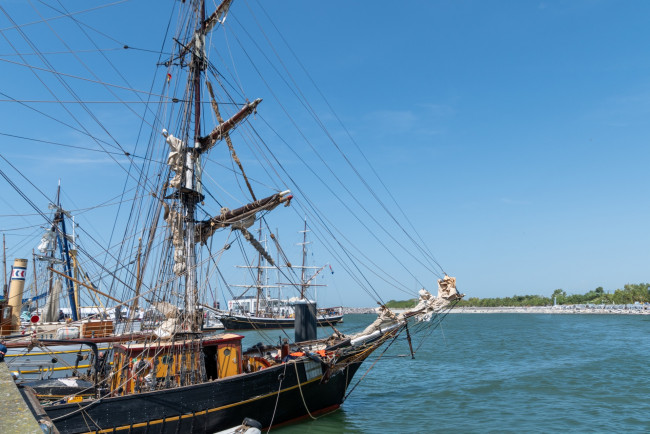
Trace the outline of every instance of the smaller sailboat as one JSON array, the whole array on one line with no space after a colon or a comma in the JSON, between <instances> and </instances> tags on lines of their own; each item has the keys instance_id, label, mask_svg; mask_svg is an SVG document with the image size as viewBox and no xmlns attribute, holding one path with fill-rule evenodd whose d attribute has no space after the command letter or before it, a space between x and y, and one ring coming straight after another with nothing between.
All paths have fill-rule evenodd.
<instances>
[{"instance_id":1,"label":"smaller sailboat","mask_svg":"<svg viewBox=\"0 0 650 434\"><path fill-rule=\"evenodd\" d=\"M54 212L38 246L38 253L33 254L33 274L28 259L15 259L12 267L9 291L5 301L0 302L0 334L5 338L9 350L6 356L7 364L21 382L38 381L29 385L35 388L38 398L59 397L56 391L62 387L55 378L65 375L80 375L82 371L92 368L99 358L99 354L109 352L115 342L140 340L150 335L134 328L135 322L121 321L120 309L123 304L119 299L97 288L89 274L84 270L82 254L84 250L77 245L74 230L75 225L72 215L61 207L59 201L60 185L56 202L48 207Z\"/></svg>"},{"instance_id":2,"label":"smaller sailboat","mask_svg":"<svg viewBox=\"0 0 650 434\"><path fill-rule=\"evenodd\" d=\"M215 311L224 327L232 330L294 328L295 316L294 308L296 303L307 303L314 306L317 326L322 327L335 325L343 321L342 307L333 307L316 309L316 299L309 299L309 288L326 285L312 283L316 278L327 266L307 266L307 245L311 243L307 241L307 223L305 219L302 244L302 265L295 266L288 262L286 268L300 270L300 283L294 284L288 283L268 284L267 270L277 268L269 265L269 256L260 252L256 266L242 266L242 268L256 269L256 282L252 285L231 285L246 288L244 293L228 301L227 311ZM283 299L281 289L287 287L295 287L299 292L299 296ZM255 295L246 295L246 292L254 287L257 291ZM278 291L274 297L272 291Z\"/></svg>"},{"instance_id":3,"label":"smaller sailboat","mask_svg":"<svg viewBox=\"0 0 650 434\"><path fill-rule=\"evenodd\" d=\"M98 288L82 265L84 249L78 246L74 232L75 223L71 214L60 206L59 200L60 186L56 203L49 206L54 215L47 219L49 226L42 236L37 252L33 255L33 282L25 289L26 278L32 273L28 268L28 259L17 259L12 269L12 286L16 280L15 289L9 295L9 303L12 307L12 319L11 327L3 330L5 335L11 335L10 347L34 346L34 340L47 340L88 339L94 342L109 341L117 335L134 329L121 321L121 311L132 311L126 316L135 321L139 309L134 305L127 306L118 298ZM72 233L68 230L72 225ZM129 341L134 336L128 336Z\"/></svg>"}]
</instances>

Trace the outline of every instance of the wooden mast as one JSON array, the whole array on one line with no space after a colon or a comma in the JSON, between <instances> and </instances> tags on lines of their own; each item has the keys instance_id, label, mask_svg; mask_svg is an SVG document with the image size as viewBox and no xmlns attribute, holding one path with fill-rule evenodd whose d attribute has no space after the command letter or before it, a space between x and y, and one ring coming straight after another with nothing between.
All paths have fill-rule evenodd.
<instances>
[{"instance_id":1,"label":"wooden mast","mask_svg":"<svg viewBox=\"0 0 650 434\"><path fill-rule=\"evenodd\" d=\"M202 71L205 67L204 50L203 45L206 25L205 18L205 0L200 0L199 5L198 17L199 22L194 37L194 44L191 54L190 72L194 89L194 148L187 149L186 156L185 188L193 193L196 184L195 173L195 165L200 165L199 154L196 148L200 146L201 130L201 77ZM185 209L186 229L187 236L185 245L187 261L186 266L187 271L185 277L185 306L189 315L190 331L195 332L199 330L200 326L196 310L198 303L198 297L196 267L196 249L194 241L194 235L195 229L194 225L196 204L199 199L199 194L181 194L181 200Z\"/></svg>"},{"instance_id":2,"label":"wooden mast","mask_svg":"<svg viewBox=\"0 0 650 434\"><path fill-rule=\"evenodd\" d=\"M142 273L141 260L142 242L142 238L139 238L138 243L138 250L136 256L136 282L135 295L131 307L131 312L129 320L132 324L137 317L137 312L139 305L140 290L142 283Z\"/></svg>"},{"instance_id":3,"label":"wooden mast","mask_svg":"<svg viewBox=\"0 0 650 434\"><path fill-rule=\"evenodd\" d=\"M34 284L34 292L35 296L38 296L39 294L38 290L36 264L36 255L34 249L32 249L33 266ZM37 311L38 309L38 300L37 298Z\"/></svg>"}]
</instances>

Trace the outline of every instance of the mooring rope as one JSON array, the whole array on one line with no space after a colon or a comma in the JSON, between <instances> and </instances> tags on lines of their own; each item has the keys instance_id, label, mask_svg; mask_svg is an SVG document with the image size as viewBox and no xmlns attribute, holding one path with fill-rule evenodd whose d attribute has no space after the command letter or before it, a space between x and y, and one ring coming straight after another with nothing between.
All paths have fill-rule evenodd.
<instances>
[{"instance_id":1,"label":"mooring rope","mask_svg":"<svg viewBox=\"0 0 650 434\"><path fill-rule=\"evenodd\" d=\"M316 420L317 418L312 415L309 410L304 397L301 385L298 371L297 367L297 363L294 359L293 361L291 361L294 365L295 370L297 378L298 387L301 395L302 401L307 412L311 419Z\"/></svg>"},{"instance_id":2,"label":"mooring rope","mask_svg":"<svg viewBox=\"0 0 650 434\"><path fill-rule=\"evenodd\" d=\"M268 427L267 434L270 432L275 416L279 401L281 390L282 383L286 375L286 368L287 364L285 362L284 371L279 377L280 382L279 383L278 391L276 399L276 401L271 420Z\"/></svg>"}]
</instances>

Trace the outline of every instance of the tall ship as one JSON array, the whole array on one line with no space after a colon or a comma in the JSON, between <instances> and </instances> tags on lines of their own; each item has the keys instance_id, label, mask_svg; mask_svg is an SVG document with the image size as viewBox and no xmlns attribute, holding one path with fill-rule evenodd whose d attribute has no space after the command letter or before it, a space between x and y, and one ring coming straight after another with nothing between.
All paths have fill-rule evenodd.
<instances>
[{"instance_id":1,"label":"tall ship","mask_svg":"<svg viewBox=\"0 0 650 434\"><path fill-rule=\"evenodd\" d=\"M121 193L111 203L117 203L121 225L107 228L102 254L87 256L102 271L97 279L120 306L143 308L155 312L155 321L147 337L115 343L102 355L93 340L78 341L90 350L88 371L68 378L57 390L58 398L28 402L36 416L51 421L60 433L213 433L239 425L247 416L256 419L264 429L336 411L348 397L355 374L376 349L402 338L411 343L412 335L427 337L462 296L456 288L456 279L438 271L436 290L419 289L415 306L398 314L387 308L366 275L370 263L354 243L335 232L331 221L289 174L289 156L275 155L254 124L262 119L262 98L248 98L243 81L260 73L254 63L248 72L232 65L231 56L233 46L245 42L255 50L258 40L232 38L227 25L237 20L230 11L232 0L226 0L217 5L201 0L154 2L156 10L137 17L134 27L122 23L119 32L123 37L144 31L139 27L155 23L166 39L156 50L124 44L124 49L154 55L155 77L148 91L138 91L131 82L117 85L88 72L92 63L83 63L77 74L59 72L55 63L29 69L53 74L72 102L55 99L75 121L81 120L69 105L83 111L83 121L64 125L91 143L119 168L125 180L109 179ZM305 291L312 283L305 267L297 278L287 274L288 283L302 290L293 308L295 336L247 347L241 334L204 332L203 325L209 300L236 251L246 258L258 254L268 259L272 257L251 229L257 223L269 228L269 221L288 219L295 206L308 210L333 241L328 246L340 262L348 259L355 264L344 269L354 282L378 302L378 316L363 329L345 333L330 324L317 333L317 308ZM135 132L107 128L122 124L113 117L103 124L89 102L69 84L74 80L85 81L78 87L99 86L142 121ZM65 53L101 52L95 38L116 42L101 31L90 31L80 18L96 10L69 11L58 4L47 13L56 15L34 21L47 26L60 19L70 24L45 43L53 43L73 30L92 43L84 50L63 49ZM265 156L253 165L239 155L244 145ZM41 62L59 52L39 49L26 37ZM169 5L172 17L160 22L151 18ZM395 283L390 272L375 270L385 282ZM224 30L224 47L217 46L215 33ZM124 69L143 67L139 56ZM12 185L7 166L3 166L0 175ZM279 126L269 122L265 131L272 135ZM255 173L267 174L273 181L261 182ZM125 14L115 17L128 23L135 17ZM280 78L290 83L289 75L280 71ZM352 206L348 212L364 211L361 206ZM125 91L136 101L120 98ZM86 386L64 385L79 380ZM116 8L124 1L103 6ZM29 34L18 24L21 36ZM104 24L115 31L114 22ZM428 266L436 260L422 260ZM261 50L264 57L273 52Z\"/></svg>"},{"instance_id":2,"label":"tall ship","mask_svg":"<svg viewBox=\"0 0 650 434\"><path fill-rule=\"evenodd\" d=\"M216 311L217 316L226 329L235 330L245 330L293 328L295 324L295 313L294 306L298 303L308 303L316 305L316 326L321 327L333 326L343 321L342 307L335 307L317 308L316 294L308 292L310 288L325 285L313 283L315 279L327 266L310 266L306 263L308 255L307 224L305 219L303 234L301 265L287 264L284 270L299 271L300 275L298 284L279 283L269 284L268 269L282 271L271 262L260 253L256 265L241 267L254 270L255 282L251 285L230 285L234 287L244 287L244 292L228 301L226 311ZM246 295L252 289L256 290L254 295ZM287 294L295 294L291 298Z\"/></svg>"}]
</instances>

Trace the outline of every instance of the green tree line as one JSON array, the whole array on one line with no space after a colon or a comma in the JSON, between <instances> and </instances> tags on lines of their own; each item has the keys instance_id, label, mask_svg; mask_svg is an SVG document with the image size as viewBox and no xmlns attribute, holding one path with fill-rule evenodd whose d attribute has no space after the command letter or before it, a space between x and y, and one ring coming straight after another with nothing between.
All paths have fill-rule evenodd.
<instances>
[{"instance_id":1,"label":"green tree line","mask_svg":"<svg viewBox=\"0 0 650 434\"><path fill-rule=\"evenodd\" d=\"M498 307L551 306L555 297L557 305L574 304L631 304L637 302L643 303L650 302L650 283L642 283L638 284L627 284L621 289L617 289L613 292L605 292L603 288L599 287L584 294L568 294L564 289L556 289L550 297L539 295L515 295L511 297L497 298L485 298L471 297L461 300L457 306L472 307ZM391 300L385 305L390 308L409 308L415 306L417 299L410 299L401 301Z\"/></svg>"}]
</instances>

